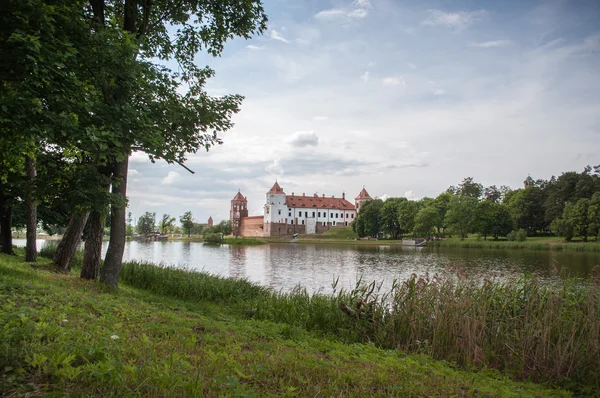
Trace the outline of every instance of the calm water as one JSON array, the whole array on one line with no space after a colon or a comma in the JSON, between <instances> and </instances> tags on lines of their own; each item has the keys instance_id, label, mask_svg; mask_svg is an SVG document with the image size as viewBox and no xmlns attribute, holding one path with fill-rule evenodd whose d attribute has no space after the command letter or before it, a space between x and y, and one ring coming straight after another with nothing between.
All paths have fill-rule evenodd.
<instances>
[{"instance_id":1,"label":"calm water","mask_svg":"<svg viewBox=\"0 0 600 398\"><path fill-rule=\"evenodd\" d=\"M333 279L339 277L339 287L353 287L361 276L365 281L380 280L389 287L394 279L404 280L413 273L420 275L440 273L457 268L464 269L468 274L476 276L503 276L515 274L536 272L544 278L553 278L553 268L567 268L571 274L587 277L593 266L600 263L600 253L559 252L547 251L506 251L500 250L390 247L316 245L298 244L271 244L259 246L212 246L191 242L134 242L127 242L123 260L139 260L187 267L229 277L245 278L275 289L289 290L299 284L311 291L331 292ZM14 245L25 246L25 240L14 240ZM38 244L38 250L46 241L40 240Z\"/></svg>"}]
</instances>

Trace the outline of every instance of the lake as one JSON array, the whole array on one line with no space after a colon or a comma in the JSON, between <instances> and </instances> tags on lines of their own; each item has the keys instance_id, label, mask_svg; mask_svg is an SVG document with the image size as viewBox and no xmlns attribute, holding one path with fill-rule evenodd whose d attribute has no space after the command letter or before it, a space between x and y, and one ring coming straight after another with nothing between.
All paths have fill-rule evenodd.
<instances>
[{"instance_id":1,"label":"lake","mask_svg":"<svg viewBox=\"0 0 600 398\"><path fill-rule=\"evenodd\" d=\"M404 280L414 273L420 275L450 272L458 268L475 277L501 277L526 273L535 273L546 279L556 279L554 269L564 268L572 275L587 277L595 265L600 263L600 253L563 252L555 251L462 249L446 248L417 248L407 247L281 243L256 246L241 246L227 245L215 246L194 242L127 242L123 261L136 260L179 266L235 278L244 278L275 289L289 291L299 284L311 292L331 292L334 279L339 278L338 287L352 288L358 280L383 282L384 288L391 286L393 280ZM25 239L14 239L14 245L25 246ZM45 244L46 240L38 240L38 249Z\"/></svg>"}]
</instances>

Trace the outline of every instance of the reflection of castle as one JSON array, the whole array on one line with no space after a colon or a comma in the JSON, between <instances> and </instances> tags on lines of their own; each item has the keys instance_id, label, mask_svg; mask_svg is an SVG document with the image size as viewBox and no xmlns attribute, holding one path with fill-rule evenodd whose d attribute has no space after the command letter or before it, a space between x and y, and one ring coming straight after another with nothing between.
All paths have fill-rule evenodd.
<instances>
[{"instance_id":1,"label":"reflection of castle","mask_svg":"<svg viewBox=\"0 0 600 398\"><path fill-rule=\"evenodd\" d=\"M230 218L232 225L232 234L236 236L270 236L287 235L297 233L303 233L310 234L321 233L334 227L347 226L355 219L357 211L363 203L372 199L364 188L355 199L355 205L349 202L343 193L341 198L319 196L315 194L311 196L291 194L287 195L276 181L272 188L267 192L263 216L248 216L247 200L239 191L231 202Z\"/></svg>"}]
</instances>

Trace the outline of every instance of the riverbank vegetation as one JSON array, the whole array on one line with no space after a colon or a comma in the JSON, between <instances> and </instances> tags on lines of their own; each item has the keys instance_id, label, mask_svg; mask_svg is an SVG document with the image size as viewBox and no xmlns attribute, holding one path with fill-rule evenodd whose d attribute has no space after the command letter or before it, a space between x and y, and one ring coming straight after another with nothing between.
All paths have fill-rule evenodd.
<instances>
[{"instance_id":1,"label":"riverbank vegetation","mask_svg":"<svg viewBox=\"0 0 600 398\"><path fill-rule=\"evenodd\" d=\"M401 198L376 199L365 203L351 226L358 236L385 237L392 239L402 237L443 238L457 235L462 241L470 234L478 234L484 240L491 236L495 241L504 236L509 241L521 242L532 236L548 236L553 233L568 242L578 237L585 243L590 237L598 242L600 231L600 165L593 168L588 165L581 173L567 172L547 180L540 179L535 182L530 176L525 180L523 189L512 190L505 186L500 187L492 186L486 188L467 177L458 187L452 186L435 198L424 198L418 201Z\"/></svg>"},{"instance_id":2,"label":"riverbank vegetation","mask_svg":"<svg viewBox=\"0 0 600 398\"><path fill-rule=\"evenodd\" d=\"M335 338L348 343L369 342L383 348L426 354L470 368L494 367L518 379L528 379L560 385L580 391L596 391L600 383L600 294L597 288L598 269L589 282L572 279L559 280L553 285L542 285L533 277L483 282L470 279L461 272L440 277L411 277L408 281L395 283L390 291L381 291L375 283L360 283L351 291L338 290L334 295L312 295L300 288L290 293L275 292L249 283L183 270L132 262L123 266L123 282L162 295L190 301L210 300L231 305L242 315L255 319L280 322Z\"/></svg>"},{"instance_id":3,"label":"riverbank vegetation","mask_svg":"<svg viewBox=\"0 0 600 398\"><path fill-rule=\"evenodd\" d=\"M466 371L444 361L435 361L429 355L394 349L388 350L362 343L349 344L322 337L290 323L251 319L248 304L268 292L247 282L200 276L169 270L153 274L154 269L145 266L146 283L156 287L143 290L132 287L124 280L119 291L108 290L95 282L53 272L51 263L43 259L34 267L24 263L20 251L18 256L0 255L0 395L13 396L63 395L116 397L125 396L178 396L201 397L224 396L446 396L535 397L570 396L568 391L527 382L514 382L495 370ZM183 294L178 298L174 286L181 283L185 292L187 286L198 285L197 292L209 292L200 296ZM150 278L167 276L169 289L162 295L150 293L161 284ZM132 269L125 265L126 275L141 284L140 268ZM194 282L185 282L190 275Z\"/></svg>"}]
</instances>

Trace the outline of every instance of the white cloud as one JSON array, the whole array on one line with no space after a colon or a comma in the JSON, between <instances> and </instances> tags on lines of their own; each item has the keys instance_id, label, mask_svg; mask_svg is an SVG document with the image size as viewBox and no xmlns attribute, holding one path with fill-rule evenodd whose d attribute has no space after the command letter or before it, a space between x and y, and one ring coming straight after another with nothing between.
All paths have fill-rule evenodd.
<instances>
[{"instance_id":1,"label":"white cloud","mask_svg":"<svg viewBox=\"0 0 600 398\"><path fill-rule=\"evenodd\" d=\"M140 173L135 169L131 169L128 171L128 175L130 176L134 176Z\"/></svg>"},{"instance_id":2,"label":"white cloud","mask_svg":"<svg viewBox=\"0 0 600 398\"><path fill-rule=\"evenodd\" d=\"M262 46L250 45L252 44L248 45L245 47L251 50L262 50L266 47Z\"/></svg>"},{"instance_id":3,"label":"white cloud","mask_svg":"<svg viewBox=\"0 0 600 398\"><path fill-rule=\"evenodd\" d=\"M472 42L471 47L487 48L491 48L507 46L511 44L513 42L510 40L496 40L494 41L479 42L473 43Z\"/></svg>"},{"instance_id":4,"label":"white cloud","mask_svg":"<svg viewBox=\"0 0 600 398\"><path fill-rule=\"evenodd\" d=\"M413 191L411 190L404 192L404 196L406 199L413 200L415 199L415 195Z\"/></svg>"},{"instance_id":5,"label":"white cloud","mask_svg":"<svg viewBox=\"0 0 600 398\"><path fill-rule=\"evenodd\" d=\"M445 12L441 10L433 9L429 10L428 9L429 17L421 23L422 25L435 26L443 26L458 29L465 29L486 16L487 12L484 10L469 12Z\"/></svg>"},{"instance_id":6,"label":"white cloud","mask_svg":"<svg viewBox=\"0 0 600 398\"><path fill-rule=\"evenodd\" d=\"M277 157L266 167L265 166L265 171L274 176L279 176L284 174L284 170L282 166L281 167L280 159L281 158Z\"/></svg>"},{"instance_id":7,"label":"white cloud","mask_svg":"<svg viewBox=\"0 0 600 398\"><path fill-rule=\"evenodd\" d=\"M318 121L324 121L330 119L326 116L315 116L314 115L313 120Z\"/></svg>"},{"instance_id":8,"label":"white cloud","mask_svg":"<svg viewBox=\"0 0 600 398\"><path fill-rule=\"evenodd\" d=\"M444 95L446 93L445 90L444 90L440 88L434 88L432 89L431 90L432 94L437 96Z\"/></svg>"},{"instance_id":9,"label":"white cloud","mask_svg":"<svg viewBox=\"0 0 600 398\"><path fill-rule=\"evenodd\" d=\"M408 67L412 70L416 70L417 68L417 66L413 63L409 63L411 62L407 63Z\"/></svg>"},{"instance_id":10,"label":"white cloud","mask_svg":"<svg viewBox=\"0 0 600 398\"><path fill-rule=\"evenodd\" d=\"M317 135L314 131L299 131L294 133L288 141L291 145L295 147L318 146L319 141L319 137Z\"/></svg>"},{"instance_id":11,"label":"white cloud","mask_svg":"<svg viewBox=\"0 0 600 398\"><path fill-rule=\"evenodd\" d=\"M391 197L391 196L387 194L384 194L380 196L380 199L385 202L387 199Z\"/></svg>"},{"instance_id":12,"label":"white cloud","mask_svg":"<svg viewBox=\"0 0 600 398\"><path fill-rule=\"evenodd\" d=\"M360 19L364 18L368 16L368 11L365 9L359 8L348 13L347 16L350 18L356 18Z\"/></svg>"},{"instance_id":13,"label":"white cloud","mask_svg":"<svg viewBox=\"0 0 600 398\"><path fill-rule=\"evenodd\" d=\"M365 71L363 75L361 75L361 80L366 83L367 82L368 82L370 77L370 73L369 71Z\"/></svg>"},{"instance_id":14,"label":"white cloud","mask_svg":"<svg viewBox=\"0 0 600 398\"><path fill-rule=\"evenodd\" d=\"M386 77L382 79L382 83L387 86L395 86L400 85L405 86L406 83L403 77Z\"/></svg>"},{"instance_id":15,"label":"white cloud","mask_svg":"<svg viewBox=\"0 0 600 398\"><path fill-rule=\"evenodd\" d=\"M176 182L181 180L181 178L180 174L174 171L169 171L168 175L162 180L162 184L167 185L171 185L175 183Z\"/></svg>"},{"instance_id":16,"label":"white cloud","mask_svg":"<svg viewBox=\"0 0 600 398\"><path fill-rule=\"evenodd\" d=\"M346 17L347 13L344 11L340 9L327 9L329 10L325 10L321 11L314 15L314 18L320 20L330 20L338 18L342 18Z\"/></svg>"},{"instance_id":17,"label":"white cloud","mask_svg":"<svg viewBox=\"0 0 600 398\"><path fill-rule=\"evenodd\" d=\"M370 8L371 6L371 0L355 0L353 3L353 5L361 8Z\"/></svg>"},{"instance_id":18,"label":"white cloud","mask_svg":"<svg viewBox=\"0 0 600 398\"><path fill-rule=\"evenodd\" d=\"M270 31L270 35L273 40L275 40L280 41L285 43L289 43L289 40L288 40L277 31L273 29Z\"/></svg>"}]
</instances>

